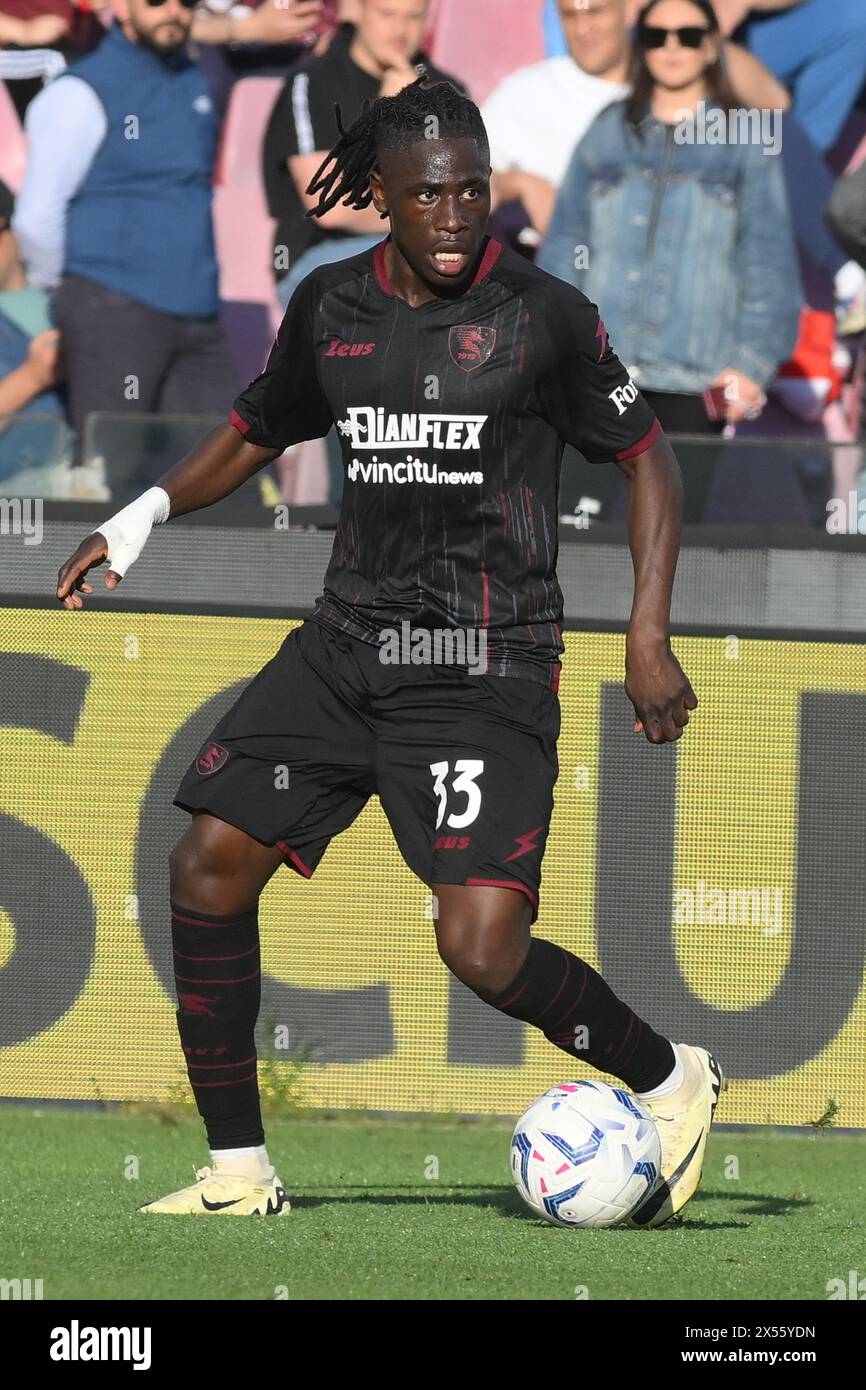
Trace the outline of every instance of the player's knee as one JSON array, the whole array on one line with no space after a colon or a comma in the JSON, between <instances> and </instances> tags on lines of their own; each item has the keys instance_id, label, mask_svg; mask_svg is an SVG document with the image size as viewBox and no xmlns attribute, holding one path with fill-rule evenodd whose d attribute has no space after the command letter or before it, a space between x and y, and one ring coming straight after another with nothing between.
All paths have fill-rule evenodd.
<instances>
[{"instance_id":1,"label":"player's knee","mask_svg":"<svg viewBox=\"0 0 866 1390\"><path fill-rule=\"evenodd\" d=\"M220 823L206 817L194 818L184 834L174 847L170 856L170 881L172 898L178 902L193 905L191 896L205 883L212 883L222 877L231 876L233 857Z\"/></svg>"},{"instance_id":2,"label":"player's knee","mask_svg":"<svg viewBox=\"0 0 866 1390\"><path fill-rule=\"evenodd\" d=\"M171 897L174 901L187 906L191 906L189 895L196 878L196 866L197 856L194 847L188 843L188 832L186 832L172 849L169 859Z\"/></svg>"},{"instance_id":3,"label":"player's knee","mask_svg":"<svg viewBox=\"0 0 866 1390\"><path fill-rule=\"evenodd\" d=\"M437 924L437 946L440 957L454 975L482 998L491 999L500 994L517 972L519 965L513 968L510 959L504 958L498 943L491 940L488 934L461 923L440 920Z\"/></svg>"}]
</instances>

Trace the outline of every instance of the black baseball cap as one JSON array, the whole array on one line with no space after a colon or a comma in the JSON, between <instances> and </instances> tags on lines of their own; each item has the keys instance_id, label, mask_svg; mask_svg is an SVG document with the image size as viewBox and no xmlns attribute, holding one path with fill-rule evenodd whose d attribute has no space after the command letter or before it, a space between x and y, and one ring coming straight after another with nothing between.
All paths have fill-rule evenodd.
<instances>
[{"instance_id":1,"label":"black baseball cap","mask_svg":"<svg viewBox=\"0 0 866 1390\"><path fill-rule=\"evenodd\" d=\"M13 215L15 203L14 195L7 185L0 179L0 230L4 230L9 227Z\"/></svg>"}]
</instances>

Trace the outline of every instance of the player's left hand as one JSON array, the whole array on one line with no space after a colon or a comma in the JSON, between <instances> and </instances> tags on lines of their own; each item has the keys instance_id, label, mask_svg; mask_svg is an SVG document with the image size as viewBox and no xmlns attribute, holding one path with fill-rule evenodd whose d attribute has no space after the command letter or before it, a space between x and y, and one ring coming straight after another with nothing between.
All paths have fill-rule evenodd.
<instances>
[{"instance_id":1,"label":"player's left hand","mask_svg":"<svg viewBox=\"0 0 866 1390\"><path fill-rule=\"evenodd\" d=\"M636 733L644 733L649 743L658 744L679 740L689 720L689 711L697 709L698 701L692 686L667 641L644 638L630 631L626 647L626 692L634 707L636 720L632 730Z\"/></svg>"}]
</instances>

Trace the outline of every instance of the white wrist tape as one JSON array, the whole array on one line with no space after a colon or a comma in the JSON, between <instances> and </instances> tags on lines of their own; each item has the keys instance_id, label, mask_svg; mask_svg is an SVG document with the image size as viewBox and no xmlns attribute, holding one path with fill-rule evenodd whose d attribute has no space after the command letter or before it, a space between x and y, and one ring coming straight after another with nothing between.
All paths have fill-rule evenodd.
<instances>
[{"instance_id":1,"label":"white wrist tape","mask_svg":"<svg viewBox=\"0 0 866 1390\"><path fill-rule=\"evenodd\" d=\"M172 500L162 487L154 486L96 529L108 543L108 567L122 577L140 554L153 526L168 520Z\"/></svg>"}]
</instances>

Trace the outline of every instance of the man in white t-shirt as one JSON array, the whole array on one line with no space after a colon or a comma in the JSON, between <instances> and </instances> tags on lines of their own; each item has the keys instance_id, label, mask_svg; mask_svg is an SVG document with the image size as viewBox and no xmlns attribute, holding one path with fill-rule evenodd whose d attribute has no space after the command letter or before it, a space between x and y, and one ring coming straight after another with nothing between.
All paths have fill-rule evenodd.
<instances>
[{"instance_id":1,"label":"man in white t-shirt","mask_svg":"<svg viewBox=\"0 0 866 1390\"><path fill-rule=\"evenodd\" d=\"M481 110L490 141L494 196L498 202L521 200L536 232L543 236L551 216L557 193L576 144L604 108L629 94L630 32L642 0L558 0L559 15L569 52L514 71L499 84ZM728 42L724 48L732 84L744 106L788 109L791 100L785 88L749 52Z\"/></svg>"},{"instance_id":2,"label":"man in white t-shirt","mask_svg":"<svg viewBox=\"0 0 866 1390\"><path fill-rule=\"evenodd\" d=\"M494 193L498 201L521 200L535 229L543 235L573 149L598 114L609 104L626 96L630 49L629 29L636 0L590 0L579 6L572 0L560 0L560 16L570 55L551 58L513 72L498 85L481 110L490 141Z\"/></svg>"}]
</instances>

